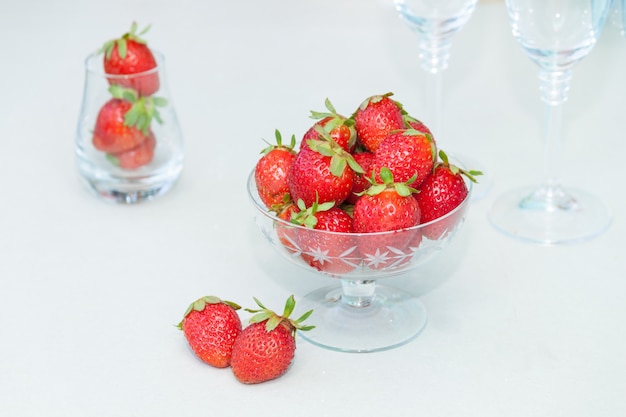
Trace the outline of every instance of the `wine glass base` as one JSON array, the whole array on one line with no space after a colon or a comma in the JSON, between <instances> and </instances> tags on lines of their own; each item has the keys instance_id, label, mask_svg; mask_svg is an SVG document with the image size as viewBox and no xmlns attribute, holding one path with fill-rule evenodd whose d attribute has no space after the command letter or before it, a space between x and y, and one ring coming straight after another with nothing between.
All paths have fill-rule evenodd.
<instances>
[{"instance_id":1,"label":"wine glass base","mask_svg":"<svg viewBox=\"0 0 626 417\"><path fill-rule=\"evenodd\" d=\"M422 303L415 297L398 289L382 286L376 286L376 292L370 305L359 307L351 306L342 300L342 286L332 286L316 290L303 297L299 302L299 306L303 311L314 310L309 323L316 326L313 330L299 333L301 337L318 346L332 350L346 352L372 352L391 349L402 345L414 339L423 329L427 322L427 313Z\"/></svg>"},{"instance_id":2,"label":"wine glass base","mask_svg":"<svg viewBox=\"0 0 626 417\"><path fill-rule=\"evenodd\" d=\"M548 244L574 243L598 236L607 229L611 221L611 212L597 197L578 189L567 189L576 203L564 208L554 207L550 208L534 207L528 203L529 197L536 193L536 189L532 187L526 187L509 191L496 199L489 213L489 219L494 227L505 234L518 239L535 243Z\"/></svg>"}]
</instances>

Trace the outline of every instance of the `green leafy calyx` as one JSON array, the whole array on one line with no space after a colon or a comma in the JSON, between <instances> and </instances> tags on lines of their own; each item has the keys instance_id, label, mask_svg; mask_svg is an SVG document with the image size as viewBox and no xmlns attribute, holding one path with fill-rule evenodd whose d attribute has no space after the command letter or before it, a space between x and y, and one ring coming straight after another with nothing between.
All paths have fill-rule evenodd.
<instances>
[{"instance_id":1,"label":"green leafy calyx","mask_svg":"<svg viewBox=\"0 0 626 417\"><path fill-rule=\"evenodd\" d=\"M118 54L121 59L125 59L127 54L127 40L132 40L138 43L144 44L148 43L140 37L145 34L150 29L150 25L146 26L143 30L137 32L138 26L136 22L133 22L130 30L119 38L110 40L104 43L98 53L105 53L106 59L110 59L113 50L117 45Z\"/></svg>"},{"instance_id":2,"label":"green leafy calyx","mask_svg":"<svg viewBox=\"0 0 626 417\"><path fill-rule=\"evenodd\" d=\"M183 319L177 326L182 331L184 318L188 316L192 311L196 311L200 312L204 310L207 305L214 304L225 304L229 306L235 310L239 310L241 307L237 304L233 302L220 299L219 297L213 296L205 296L198 299L191 303L187 309L184 314Z\"/></svg>"},{"instance_id":3,"label":"green leafy calyx","mask_svg":"<svg viewBox=\"0 0 626 417\"><path fill-rule=\"evenodd\" d=\"M317 120L327 119L329 120L324 123L323 130L329 135L336 129L342 126L346 126L350 132L350 137L348 143L348 147L350 148L354 147L356 140L356 131L354 127L355 123L354 119L346 117L338 113L328 98L325 101L325 106L328 111L324 112L311 111L310 118ZM319 135L320 134L319 125L315 125L315 129Z\"/></svg>"},{"instance_id":4,"label":"green leafy calyx","mask_svg":"<svg viewBox=\"0 0 626 417\"><path fill-rule=\"evenodd\" d=\"M330 210L335 204L333 201L320 204L318 203L317 192L316 195L316 201L309 207L307 207L302 199L298 199L297 205L299 212L294 215L291 219L292 223L307 227L307 228L314 229L318 221L316 215L317 213Z\"/></svg>"},{"instance_id":5,"label":"green leafy calyx","mask_svg":"<svg viewBox=\"0 0 626 417\"><path fill-rule=\"evenodd\" d=\"M395 182L391 171L386 167L382 167L380 170L380 177L383 183L377 183L375 175L373 171L371 178L366 178L371 185L364 191L357 195L362 195L366 194L372 196L377 195L387 190L394 190L400 197L407 197L418 192L418 190L410 186L417 178L417 174L414 174L407 182Z\"/></svg>"},{"instance_id":6,"label":"green leafy calyx","mask_svg":"<svg viewBox=\"0 0 626 417\"><path fill-rule=\"evenodd\" d=\"M465 170L457 166L450 163L447 154L443 150L440 150L439 153L440 162L435 166L444 166L448 168L454 175L460 174L466 176L471 182L478 183L476 176L483 175L482 171L476 170Z\"/></svg>"},{"instance_id":7,"label":"green leafy calyx","mask_svg":"<svg viewBox=\"0 0 626 417\"><path fill-rule=\"evenodd\" d=\"M319 133L320 139L310 139L306 142L310 149L323 155L331 158L330 165L330 170L333 175L337 177L341 177L347 165L348 166L357 173L363 174L364 170L358 163L350 153L346 151L333 140L329 133L325 131L323 127L316 125L315 130Z\"/></svg>"},{"instance_id":8,"label":"green leafy calyx","mask_svg":"<svg viewBox=\"0 0 626 417\"><path fill-rule=\"evenodd\" d=\"M263 140L268 146L263 149L260 153L265 155L275 149L283 149L295 154L294 150L296 143L296 139L295 135L291 135L290 145L283 145L282 140L282 136L279 130L277 128L275 131L275 144L271 144L271 143L264 139Z\"/></svg>"},{"instance_id":9,"label":"green leafy calyx","mask_svg":"<svg viewBox=\"0 0 626 417\"><path fill-rule=\"evenodd\" d=\"M249 323L261 323L266 322L265 327L266 331L270 332L277 328L280 324L286 326L294 337L296 330L304 331L308 331L314 328L315 326L301 324L312 314L313 310L309 310L297 319L295 320L290 318L290 316L293 312L296 304L294 296L292 294L287 300L282 315L278 315L274 311L270 310L266 307L255 297L253 298L259 309L244 309L251 313L255 313L250 319Z\"/></svg>"},{"instance_id":10,"label":"green leafy calyx","mask_svg":"<svg viewBox=\"0 0 626 417\"><path fill-rule=\"evenodd\" d=\"M114 98L125 100L133 104L124 116L124 124L130 127L134 127L140 130L147 135L149 131L150 126L153 119L161 124L163 122L158 111L158 107L163 107L167 105L167 99L160 97L149 97L139 96L135 90L129 88L125 88L114 84L109 87L109 91Z\"/></svg>"}]
</instances>

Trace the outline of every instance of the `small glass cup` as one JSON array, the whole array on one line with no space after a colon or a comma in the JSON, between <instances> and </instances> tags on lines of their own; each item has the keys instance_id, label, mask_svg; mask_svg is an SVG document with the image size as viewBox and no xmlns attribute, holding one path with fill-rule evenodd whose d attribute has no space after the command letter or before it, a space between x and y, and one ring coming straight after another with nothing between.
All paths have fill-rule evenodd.
<instances>
[{"instance_id":1,"label":"small glass cup","mask_svg":"<svg viewBox=\"0 0 626 417\"><path fill-rule=\"evenodd\" d=\"M155 198L169 190L177 181L183 166L183 140L165 75L163 55L153 51L158 66L148 71L129 75L113 75L104 73L102 52L90 54L85 61L85 84L76 137L76 160L79 173L87 187L99 197L112 202L131 204ZM114 126L107 122L106 134L107 140L103 141L96 130L103 132L101 123L96 128L97 120L104 106L111 105L112 100L143 101L143 105L155 114L145 123L140 135L137 128L130 132L123 126ZM118 122L121 113L127 118L128 110L124 114L118 110ZM111 142L125 143L111 147ZM108 142L108 146L103 146L102 142ZM132 123L128 118L124 123Z\"/></svg>"}]
</instances>

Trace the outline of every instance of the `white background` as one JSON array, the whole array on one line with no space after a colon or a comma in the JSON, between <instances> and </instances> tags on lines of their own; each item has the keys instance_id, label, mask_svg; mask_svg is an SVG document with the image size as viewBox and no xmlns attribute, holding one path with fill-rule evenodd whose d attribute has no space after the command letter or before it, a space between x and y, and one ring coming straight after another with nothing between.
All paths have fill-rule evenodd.
<instances>
[{"instance_id":1,"label":"white background","mask_svg":"<svg viewBox=\"0 0 626 417\"><path fill-rule=\"evenodd\" d=\"M321 110L327 96L341 113L350 114L367 96L391 91L415 118L429 113L428 76L418 67L417 38L402 24L389 0L257 1L28 1L0 4L0 352L0 416L174 416L223 414L269 416L288 412L296 416L376 415L473 416L622 416L626 414L626 302L626 281L623 160L626 83L626 41L610 23L593 52L576 68L565 113L562 175L564 182L595 192L614 210L610 230L594 240L571 246L544 247L522 243L497 233L487 221L487 211L499 192L540 181L542 113L536 69L512 38L502 2L481 3L466 27L455 37L444 89L446 141L485 162L495 183L487 196L473 204L463 231L445 253L421 269L386 282L411 292L425 303L430 321L420 337L400 348L373 354L346 354L325 350L298 339L296 359L286 376L254 387L239 384L228 369L214 370L193 357L176 325L190 302L210 293L251 307L253 295L279 310L290 293L298 298L330 281L286 263L267 246L252 222L253 209L246 196L245 181L267 139L272 140L274 129L300 137L310 127L309 110ZM152 25L148 44L166 54L167 76L185 139L186 163L178 185L159 199L136 206L112 206L89 194L79 181L74 163L74 138L84 79L83 59L105 41L126 31L133 20Z\"/></svg>"}]
</instances>

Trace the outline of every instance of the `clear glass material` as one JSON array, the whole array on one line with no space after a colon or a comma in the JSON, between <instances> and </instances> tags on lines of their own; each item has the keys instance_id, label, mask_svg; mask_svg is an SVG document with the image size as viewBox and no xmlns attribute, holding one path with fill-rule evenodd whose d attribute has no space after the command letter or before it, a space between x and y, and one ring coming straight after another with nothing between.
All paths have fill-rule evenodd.
<instances>
[{"instance_id":1,"label":"clear glass material","mask_svg":"<svg viewBox=\"0 0 626 417\"><path fill-rule=\"evenodd\" d=\"M507 0L506 4L513 34L529 58L539 66L539 94L546 107L545 136L543 161L544 179L538 186L512 190L499 197L492 206L489 217L494 227L507 234L524 240L546 244L570 243L594 237L603 232L610 223L611 215L609 209L595 196L582 190L563 187L559 175L561 137L562 107L568 96L573 67L591 51L601 33L611 4L610 0L583 1L579 0Z\"/></svg>"},{"instance_id":2,"label":"clear glass material","mask_svg":"<svg viewBox=\"0 0 626 417\"><path fill-rule=\"evenodd\" d=\"M619 23L620 21L621 35L626 38L626 0L615 0L616 3L620 2L619 3L620 14Z\"/></svg>"},{"instance_id":3,"label":"clear glass material","mask_svg":"<svg viewBox=\"0 0 626 417\"><path fill-rule=\"evenodd\" d=\"M611 15L611 20L614 25L618 28L622 36L622 37L626 37L626 0L613 0L613 5Z\"/></svg>"},{"instance_id":4,"label":"clear glass material","mask_svg":"<svg viewBox=\"0 0 626 417\"><path fill-rule=\"evenodd\" d=\"M419 57L421 66L432 78L428 84L429 90L425 95L430 98L432 105L428 104L433 114L424 121L432 132L440 148L444 149L447 153L455 155L465 162L469 169L482 171L484 175L479 178L479 183L475 185L473 196L474 200L481 198L488 192L492 181L487 169L482 161L478 161L454 148L454 144L449 145L447 136L445 132L443 116L443 73L448 66L453 36L462 29L469 20L477 5L477 0L394 0L395 7L400 17L418 37Z\"/></svg>"},{"instance_id":5,"label":"clear glass material","mask_svg":"<svg viewBox=\"0 0 626 417\"><path fill-rule=\"evenodd\" d=\"M397 12L410 29L418 35L421 65L424 70L433 74L438 74L447 68L450 55L451 37L463 28L473 13L478 0L394 0Z\"/></svg>"},{"instance_id":6,"label":"clear glass material","mask_svg":"<svg viewBox=\"0 0 626 417\"><path fill-rule=\"evenodd\" d=\"M319 289L304 296L298 303L302 311L314 310L316 328L309 332L302 332L302 337L317 345L334 350L349 352L368 352L389 349L403 344L416 337L426 324L426 311L419 299L399 289L378 285L376 280L406 273L424 263L440 253L450 244L463 224L470 205L472 182L466 181L470 192L462 204L446 215L434 221L405 230L379 233L338 233L305 228L280 219L266 209L259 197L252 171L247 184L249 196L256 210L256 223L263 236L282 257L304 269L338 279L337 285Z\"/></svg>"},{"instance_id":7,"label":"clear glass material","mask_svg":"<svg viewBox=\"0 0 626 417\"><path fill-rule=\"evenodd\" d=\"M158 66L150 71L131 75L113 75L105 74L103 68L103 57L101 53L95 53L88 56L85 62L85 80L82 103L77 127L75 152L78 171L83 181L90 191L105 200L118 203L131 204L151 199L163 194L173 186L179 177L183 164L183 140L172 99L168 89L163 56L153 50ZM109 89L112 84L118 84L131 89L158 78L158 90L149 96L158 100L158 118L153 118L149 126L153 143L152 150L148 156L133 156L127 152L113 153L96 149L94 134L97 119L101 110L113 97ZM126 163L120 162L125 158ZM138 147L132 150L137 151Z\"/></svg>"}]
</instances>

